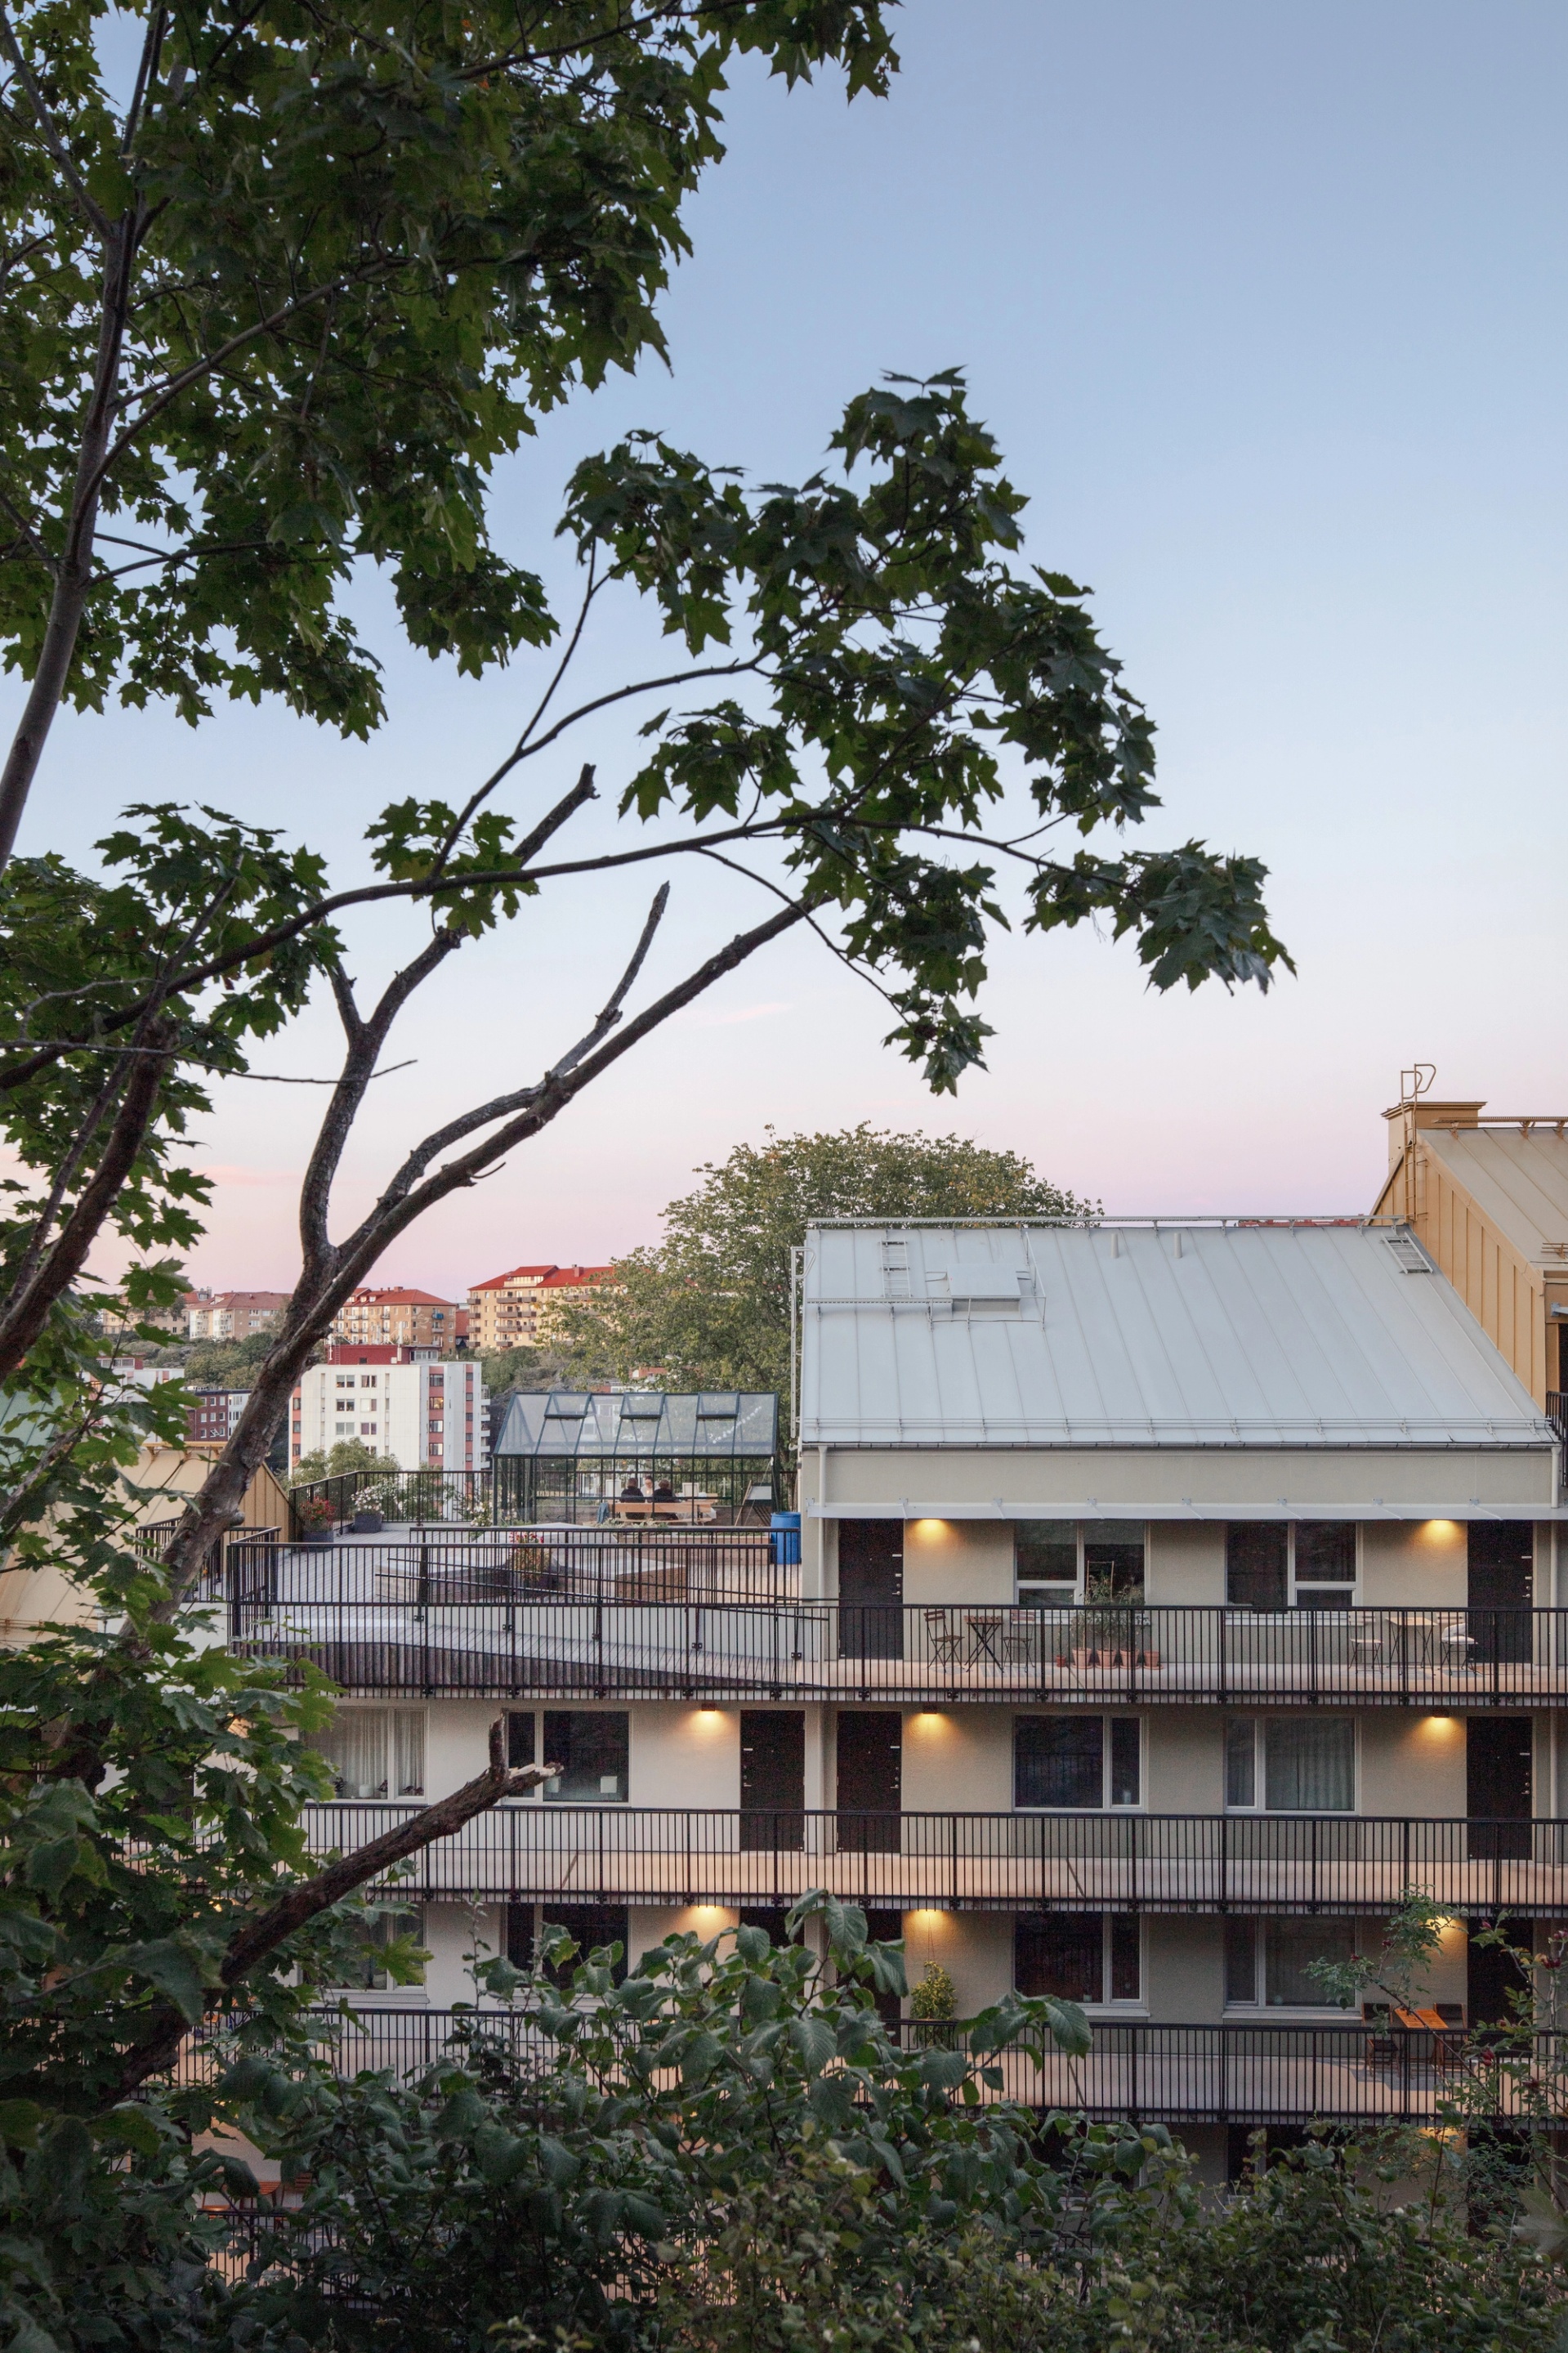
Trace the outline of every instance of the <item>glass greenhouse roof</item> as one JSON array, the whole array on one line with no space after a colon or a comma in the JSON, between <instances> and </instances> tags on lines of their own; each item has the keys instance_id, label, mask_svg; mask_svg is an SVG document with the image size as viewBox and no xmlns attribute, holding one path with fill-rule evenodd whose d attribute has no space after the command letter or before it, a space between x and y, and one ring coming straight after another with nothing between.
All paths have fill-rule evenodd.
<instances>
[{"instance_id":1,"label":"glass greenhouse roof","mask_svg":"<svg viewBox=\"0 0 1568 2353\"><path fill-rule=\"evenodd\" d=\"M652 1391L590 1392L558 1390L514 1394L492 1453L497 1457L623 1458L638 1454L672 1460L773 1456L777 1444L778 1400L776 1393L714 1392L671 1394Z\"/></svg>"}]
</instances>

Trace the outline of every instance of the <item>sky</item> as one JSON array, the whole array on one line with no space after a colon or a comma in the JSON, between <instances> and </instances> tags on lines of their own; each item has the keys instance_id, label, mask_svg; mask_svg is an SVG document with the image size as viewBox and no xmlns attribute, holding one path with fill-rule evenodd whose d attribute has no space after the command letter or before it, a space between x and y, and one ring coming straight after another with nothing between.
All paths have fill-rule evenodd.
<instances>
[{"instance_id":1,"label":"sky","mask_svg":"<svg viewBox=\"0 0 1568 2353\"><path fill-rule=\"evenodd\" d=\"M1029 504L1026 555L1091 586L1096 620L1156 723L1162 807L1142 831L1149 846L1195 837L1266 860L1271 913L1300 969L1270 992L1151 994L1131 945L1090 934L999 940L981 1011L994 1028L986 1068L941 1100L882 1042L887 1008L814 941L791 938L733 975L479 1187L442 1206L392 1250L375 1277L452 1294L517 1262L598 1261L658 1238L658 1209L739 1141L866 1120L1020 1150L1055 1180L1120 1212L1352 1212L1373 1204L1403 1066L1434 1062L1437 1092L1527 1114L1568 1111L1563 1050L1568 566L1563 416L1568 16L1559 5L1416 0L908 0L895 18L903 67L886 102L738 73L726 106L730 151L689 211L693 247L664 304L670 358L571 404L497 478L494 537L568 601L573 579L551 535L562 482L575 459L639 425L770 480L816 467L844 402L883 372L962 367ZM385 669L390 721L363 747L268 707L226 709L193 733L162 711L59 721L22 839L79 860L127 801L200 798L312 841L344 882L364 876L363 825L403 793L458 797L510 743L542 681L536 659L476 683L401 649L374 576L357 604ZM334 1223L354 1218L415 1134L546 1068L601 1005L647 910L647 878L569 885L447 970L398 1030L342 1176ZM221 1088L194 1150L217 1190L190 1273L215 1287L286 1287L298 1269L293 1203L320 1092L239 1082ZM681 872L644 984L649 994L758 914L742 884ZM630 724L615 720L528 775L510 806L526 817L595 757L607 805L635 754ZM621 604L584 658L588 691L666 658L645 618ZM317 1076L334 1068L335 1024L323 1006L257 1055L258 1070ZM356 926L352 965L366 988L418 941L406 915Z\"/></svg>"}]
</instances>

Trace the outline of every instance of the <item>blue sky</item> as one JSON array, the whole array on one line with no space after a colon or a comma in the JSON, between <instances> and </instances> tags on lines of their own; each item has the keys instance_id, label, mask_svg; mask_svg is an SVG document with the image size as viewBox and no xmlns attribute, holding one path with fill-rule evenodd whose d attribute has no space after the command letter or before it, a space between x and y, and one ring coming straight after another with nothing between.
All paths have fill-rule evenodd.
<instances>
[{"instance_id":1,"label":"blue sky","mask_svg":"<svg viewBox=\"0 0 1568 2353\"><path fill-rule=\"evenodd\" d=\"M1566 15L1539 5L1213 5L1211 0L913 0L897 15L904 69L885 104L738 75L728 108L731 149L689 216L696 249L667 301L672 372L653 365L551 420L497 486L497 538L569 591L549 530L568 465L636 423L771 479L815 465L843 400L882 370L963 365L1030 505L1027 554L1092 584L1096 616L1159 726L1161 811L1149 840L1201 836L1268 860L1272 909L1300 970L1270 997L1151 997L1130 949L1091 937L1002 943L984 1010L996 1030L987 1071L940 1103L884 1049L880 1005L808 942L771 950L483 1186L400 1243L383 1275L450 1290L521 1260L597 1258L656 1237L658 1208L737 1139L858 1119L961 1132L1028 1152L1051 1176L1120 1209L1352 1209L1370 1204L1401 1064L1435 1060L1440 1090L1523 1113L1568 1110L1560 1035L1568 927L1562 886L1568 565L1563 434ZM80 855L118 806L147 794L196 796L301 831L355 874L363 822L395 793L459 789L510 740L535 681L525 666L477 687L399 649L374 579L361 600L386 666L392 721L370 747L349 746L275 710L226 712L195 734L158 712L63 723L24 840ZM404 1033L343 1183L351 1210L412 1132L545 1063L594 1008L643 907L641 884L571 890L446 977ZM292 1185L306 1150L309 1091L233 1085L205 1124L198 1161L225 1173L196 1273L219 1284L290 1280ZM736 889L680 877L655 978L727 935L749 905ZM655 649L644 622L624 609L588 669L605 681ZM315 1013L266 1060L275 1070L329 1071L331 1025ZM354 942L366 980L415 935L383 921ZM627 730L606 724L591 744L608 786L630 756ZM542 798L576 762L527 785Z\"/></svg>"}]
</instances>

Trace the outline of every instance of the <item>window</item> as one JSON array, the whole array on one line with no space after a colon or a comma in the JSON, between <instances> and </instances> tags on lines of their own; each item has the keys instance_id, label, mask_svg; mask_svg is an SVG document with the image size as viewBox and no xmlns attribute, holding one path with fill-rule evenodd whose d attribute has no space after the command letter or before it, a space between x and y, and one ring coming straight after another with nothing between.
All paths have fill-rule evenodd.
<instances>
[{"instance_id":1,"label":"window","mask_svg":"<svg viewBox=\"0 0 1568 2353\"><path fill-rule=\"evenodd\" d=\"M1145 1531L1141 1523L1111 1521L1022 1521L1015 1524L1015 1563L1018 1601L1041 1607L1069 1606L1079 1599L1141 1601L1144 1584Z\"/></svg>"},{"instance_id":2,"label":"window","mask_svg":"<svg viewBox=\"0 0 1568 2353\"><path fill-rule=\"evenodd\" d=\"M408 1937L417 1946L422 1946L424 1936L423 1915L416 1910L376 1913L355 1924L352 1936L357 1957L344 1974L343 1985L350 1989L384 1989L390 1982L382 1955L386 1946L398 1938ZM424 1968L421 1962L415 1983L424 1982Z\"/></svg>"},{"instance_id":3,"label":"window","mask_svg":"<svg viewBox=\"0 0 1568 2353\"><path fill-rule=\"evenodd\" d=\"M1297 1918L1228 1919L1226 1926L1225 1996L1226 2006L1335 2009L1323 1987L1310 1974L1310 1964L1317 1960L1342 1963L1352 1958L1357 1948L1357 1924L1350 1920L1312 1916Z\"/></svg>"},{"instance_id":4,"label":"window","mask_svg":"<svg viewBox=\"0 0 1568 2353\"><path fill-rule=\"evenodd\" d=\"M338 1798L354 1799L423 1796L425 1791L425 1715L420 1709L342 1708L331 1724L310 1738L332 1768Z\"/></svg>"},{"instance_id":5,"label":"window","mask_svg":"<svg viewBox=\"0 0 1568 2353\"><path fill-rule=\"evenodd\" d=\"M543 1786L547 1803L625 1803L628 1783L629 1717L625 1712L545 1711L543 1762L560 1767L557 1775Z\"/></svg>"},{"instance_id":6,"label":"window","mask_svg":"<svg viewBox=\"0 0 1568 2353\"><path fill-rule=\"evenodd\" d=\"M1357 1534L1355 1523L1305 1521L1298 1523L1231 1523L1226 1527L1226 1600L1231 1607L1262 1610L1345 1609L1353 1603L1356 1579Z\"/></svg>"},{"instance_id":7,"label":"window","mask_svg":"<svg viewBox=\"0 0 1568 2353\"><path fill-rule=\"evenodd\" d=\"M1136 1915L1045 1913L1017 1916L1015 1926L1015 1987L1021 1995L1047 1996L1095 2004L1141 2001L1142 1994L1140 1922Z\"/></svg>"},{"instance_id":8,"label":"window","mask_svg":"<svg viewBox=\"0 0 1568 2353\"><path fill-rule=\"evenodd\" d=\"M1231 1716L1226 1723L1226 1801L1228 1809L1261 1809L1272 1812L1348 1813L1354 1810L1354 1725L1352 1717L1311 1714L1276 1717Z\"/></svg>"},{"instance_id":9,"label":"window","mask_svg":"<svg viewBox=\"0 0 1568 2353\"><path fill-rule=\"evenodd\" d=\"M1141 1802L1141 1727L1139 1718L1075 1715L1019 1716L1015 1722L1015 1805L1018 1808L1078 1809L1136 1806Z\"/></svg>"}]
</instances>

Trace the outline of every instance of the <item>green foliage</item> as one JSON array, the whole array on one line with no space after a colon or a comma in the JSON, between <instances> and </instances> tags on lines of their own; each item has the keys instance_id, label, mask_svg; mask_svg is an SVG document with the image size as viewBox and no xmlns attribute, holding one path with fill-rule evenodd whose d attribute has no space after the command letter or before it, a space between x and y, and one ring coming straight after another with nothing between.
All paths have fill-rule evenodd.
<instances>
[{"instance_id":1,"label":"green foliage","mask_svg":"<svg viewBox=\"0 0 1568 2353\"><path fill-rule=\"evenodd\" d=\"M837 59L852 90L883 90L895 63L878 0L754 0L629 12L615 0L552 0L521 16L493 0L432 13L398 2L373 20L354 9L132 8L147 31L134 120L113 100L94 46L101 12L90 0L22 0L4 94L6 299L0 344L0 447L10 527L0 569L0 635L10 666L31 673L44 639L55 563L68 541L88 390L109 353L112 417L96 556L68 693L79 707L167 698L193 723L218 695L280 695L293 710L361 735L384 713L377 664L358 638L344 596L357 558L385 568L409 641L476 674L554 633L539 579L495 552L485 529L490 471L569 391L664 347L655 311L672 259L688 248L681 210L720 147L721 68L734 50L758 51L791 80Z\"/></svg>"},{"instance_id":2,"label":"green foliage","mask_svg":"<svg viewBox=\"0 0 1568 2353\"><path fill-rule=\"evenodd\" d=\"M260 1331L237 1339L197 1342L190 1350L184 1365L186 1387L243 1390L248 1388L271 1349L274 1335Z\"/></svg>"},{"instance_id":3,"label":"green foliage","mask_svg":"<svg viewBox=\"0 0 1568 2353\"><path fill-rule=\"evenodd\" d=\"M658 1367L670 1388L774 1389L788 1398L791 1257L813 1219L841 1218L1089 1218L1094 1206L1041 1178L1024 1156L978 1146L965 1138L881 1131L862 1124L841 1132L779 1136L769 1127L763 1145L737 1145L723 1163L701 1165L701 1185L664 1209L665 1241L616 1261L622 1287L605 1308L584 1304L563 1313L562 1334L579 1376L626 1378L640 1368Z\"/></svg>"},{"instance_id":4,"label":"green foliage","mask_svg":"<svg viewBox=\"0 0 1568 2353\"><path fill-rule=\"evenodd\" d=\"M398 1478L403 1475L396 1458L380 1452L358 1438L336 1440L329 1451L319 1450L303 1455L291 1470L288 1482L290 1487L301 1486L327 1478L356 1473L376 1479Z\"/></svg>"},{"instance_id":5,"label":"green foliage","mask_svg":"<svg viewBox=\"0 0 1568 2353\"><path fill-rule=\"evenodd\" d=\"M952 1976L939 1963L930 1962L911 1991L911 2014L917 2021L929 2021L952 2020L956 2014L956 1994Z\"/></svg>"}]
</instances>

